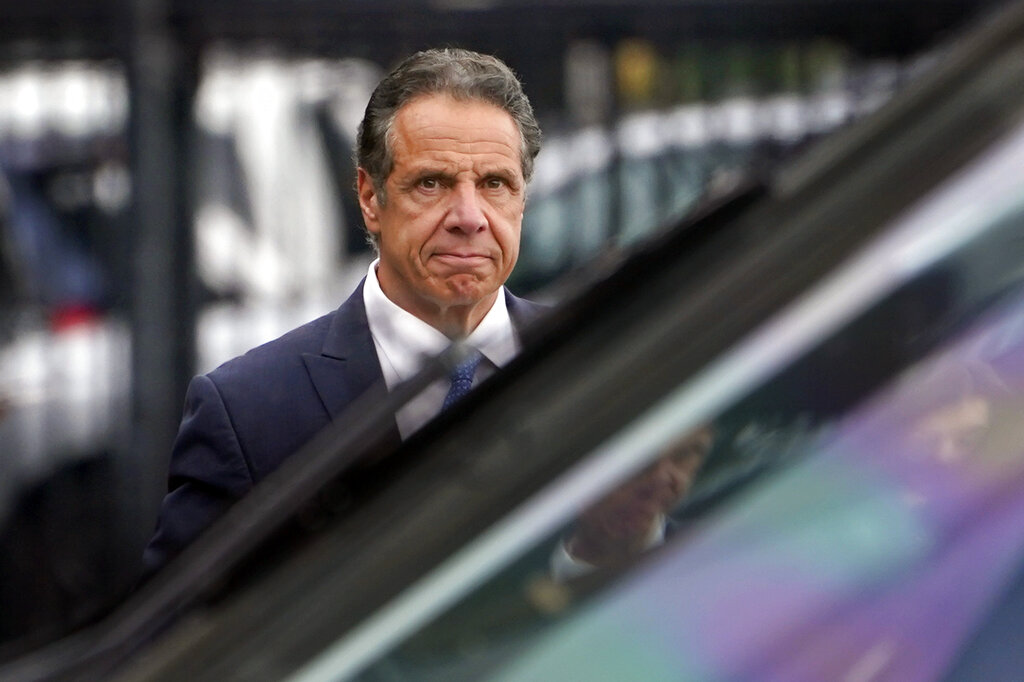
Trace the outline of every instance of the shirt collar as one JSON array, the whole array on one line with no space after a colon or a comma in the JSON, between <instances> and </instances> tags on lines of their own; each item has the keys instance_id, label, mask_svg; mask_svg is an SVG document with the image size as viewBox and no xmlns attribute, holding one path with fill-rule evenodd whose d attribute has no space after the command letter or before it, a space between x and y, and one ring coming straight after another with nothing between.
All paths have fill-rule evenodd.
<instances>
[{"instance_id":1,"label":"shirt collar","mask_svg":"<svg viewBox=\"0 0 1024 682\"><path fill-rule=\"evenodd\" d=\"M381 355L381 364L390 363L390 368L382 367L386 377L391 374L401 380L407 380L418 372L426 358L437 356L452 343L444 334L392 302L383 292L376 275L378 258L369 267L364 287L364 301L370 332ZM518 351L518 341L508 311L503 289L485 316L464 342L472 346L497 367L507 364Z\"/></svg>"}]
</instances>

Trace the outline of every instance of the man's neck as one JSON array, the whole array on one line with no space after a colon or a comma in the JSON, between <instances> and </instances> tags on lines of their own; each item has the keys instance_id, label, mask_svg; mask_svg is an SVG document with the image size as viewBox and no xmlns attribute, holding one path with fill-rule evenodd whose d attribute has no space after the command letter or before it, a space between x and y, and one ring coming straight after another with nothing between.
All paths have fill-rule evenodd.
<instances>
[{"instance_id":1,"label":"man's neck","mask_svg":"<svg viewBox=\"0 0 1024 682\"><path fill-rule=\"evenodd\" d=\"M469 336L486 316L493 306L498 296L503 294L503 287L482 299L471 303L447 305L426 299L403 297L399 295L400 291L393 290L386 278L382 277L379 267L375 272L382 293L393 303L437 330L453 341L462 340Z\"/></svg>"},{"instance_id":2,"label":"man's neck","mask_svg":"<svg viewBox=\"0 0 1024 682\"><path fill-rule=\"evenodd\" d=\"M465 339L474 331L490 310L500 291L493 294L487 298L472 305L440 307L426 312L425 316L414 311L409 311L439 331L453 341Z\"/></svg>"}]
</instances>

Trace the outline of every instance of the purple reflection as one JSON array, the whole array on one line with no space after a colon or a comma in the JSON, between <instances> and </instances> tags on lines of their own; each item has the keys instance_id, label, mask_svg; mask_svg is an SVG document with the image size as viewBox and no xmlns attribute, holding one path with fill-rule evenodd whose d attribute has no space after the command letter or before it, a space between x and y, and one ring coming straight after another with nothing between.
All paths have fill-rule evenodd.
<instances>
[{"instance_id":1,"label":"purple reflection","mask_svg":"<svg viewBox=\"0 0 1024 682\"><path fill-rule=\"evenodd\" d=\"M870 680L928 680L941 676L1020 566L1024 535L1024 301L1018 301L989 316L947 350L905 372L887 388L808 445L814 456L769 480L715 516L678 536L644 572L567 623L507 670L503 680L548 679L635 659L643 652L645 679Z\"/></svg>"}]
</instances>

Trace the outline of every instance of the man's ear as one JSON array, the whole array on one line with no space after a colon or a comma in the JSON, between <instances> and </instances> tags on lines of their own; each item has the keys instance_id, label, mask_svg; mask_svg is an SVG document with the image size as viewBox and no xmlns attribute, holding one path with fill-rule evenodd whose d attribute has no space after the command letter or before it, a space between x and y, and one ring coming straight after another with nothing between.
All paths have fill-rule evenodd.
<instances>
[{"instance_id":1,"label":"man's ear","mask_svg":"<svg viewBox=\"0 0 1024 682\"><path fill-rule=\"evenodd\" d=\"M378 218L379 208L378 195L373 182L368 173L361 166L357 171L357 193L360 207L367 230L373 234L379 234L379 225Z\"/></svg>"}]
</instances>

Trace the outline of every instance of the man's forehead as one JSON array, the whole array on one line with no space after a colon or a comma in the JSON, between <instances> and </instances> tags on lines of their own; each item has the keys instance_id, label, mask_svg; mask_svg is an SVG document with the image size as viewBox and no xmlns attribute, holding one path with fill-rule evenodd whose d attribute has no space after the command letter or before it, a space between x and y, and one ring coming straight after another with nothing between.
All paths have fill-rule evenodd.
<instances>
[{"instance_id":1,"label":"man's forehead","mask_svg":"<svg viewBox=\"0 0 1024 682\"><path fill-rule=\"evenodd\" d=\"M475 100L463 101L444 96L431 96L431 98L417 98L399 109L393 129L392 151L396 162L424 165L435 163L465 162L471 159L473 164L496 167L511 166L517 169L521 166L521 143L518 130L509 113L489 103Z\"/></svg>"},{"instance_id":2,"label":"man's forehead","mask_svg":"<svg viewBox=\"0 0 1024 682\"><path fill-rule=\"evenodd\" d=\"M471 140L479 137L484 139L499 136L509 136L518 140L519 132L514 120L508 112L485 100L473 99L463 100L440 94L417 97L403 105L396 114L394 129L416 136L437 136Z\"/></svg>"},{"instance_id":3,"label":"man's forehead","mask_svg":"<svg viewBox=\"0 0 1024 682\"><path fill-rule=\"evenodd\" d=\"M518 148L513 145L489 140L478 140L470 142L464 142L441 136L434 136L400 139L394 150L394 157L397 162L412 166L472 165L476 167L498 168L507 166L519 168L520 163Z\"/></svg>"}]
</instances>

